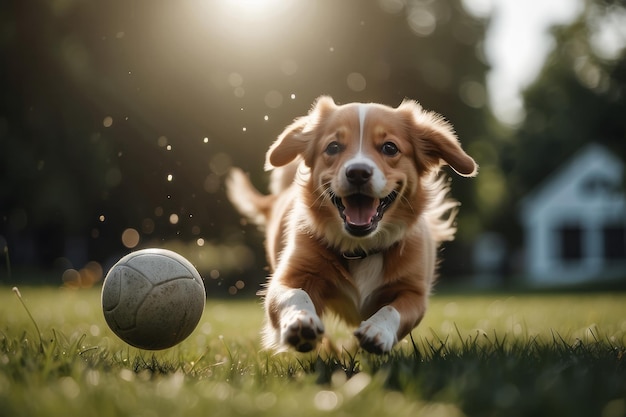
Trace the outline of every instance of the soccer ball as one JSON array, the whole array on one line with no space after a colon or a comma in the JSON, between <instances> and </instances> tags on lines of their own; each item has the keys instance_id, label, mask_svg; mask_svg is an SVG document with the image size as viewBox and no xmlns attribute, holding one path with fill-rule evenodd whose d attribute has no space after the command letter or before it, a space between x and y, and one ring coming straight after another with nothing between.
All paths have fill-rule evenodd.
<instances>
[{"instance_id":1,"label":"soccer ball","mask_svg":"<svg viewBox=\"0 0 626 417\"><path fill-rule=\"evenodd\" d=\"M121 258L108 272L103 283L101 299L105 320L113 332L128 344L142 349L157 350L168 348L179 343L191 334L199 322L205 306L206 296L203 281L196 269L186 258L172 251L161 249L144 249L129 254Z\"/></svg>"}]
</instances>

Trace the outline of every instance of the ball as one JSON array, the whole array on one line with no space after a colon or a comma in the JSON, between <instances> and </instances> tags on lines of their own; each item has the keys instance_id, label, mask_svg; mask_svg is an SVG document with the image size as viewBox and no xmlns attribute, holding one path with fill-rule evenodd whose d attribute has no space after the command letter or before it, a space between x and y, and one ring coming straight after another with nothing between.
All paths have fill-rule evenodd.
<instances>
[{"instance_id":1,"label":"ball","mask_svg":"<svg viewBox=\"0 0 626 417\"><path fill-rule=\"evenodd\" d=\"M138 348L153 350L169 348L181 342L191 334L199 322L205 306L206 296L203 281L195 267L184 257L172 251L152 248L135 251L121 258L108 272L103 283L101 298L103 312L106 322L113 332L127 343Z\"/></svg>"}]
</instances>

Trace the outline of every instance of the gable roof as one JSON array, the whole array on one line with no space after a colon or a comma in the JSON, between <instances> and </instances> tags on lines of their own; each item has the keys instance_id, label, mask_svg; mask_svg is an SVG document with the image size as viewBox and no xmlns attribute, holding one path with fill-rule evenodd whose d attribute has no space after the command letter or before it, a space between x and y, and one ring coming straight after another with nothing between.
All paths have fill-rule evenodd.
<instances>
[{"instance_id":1,"label":"gable roof","mask_svg":"<svg viewBox=\"0 0 626 417\"><path fill-rule=\"evenodd\" d=\"M561 206L568 203L585 202L592 196L596 196L602 193L614 194L621 191L621 186L624 164L619 158L603 146L594 143L583 148L568 161L554 172L537 188L522 200L520 213L523 221L528 221L539 211L550 205Z\"/></svg>"}]
</instances>

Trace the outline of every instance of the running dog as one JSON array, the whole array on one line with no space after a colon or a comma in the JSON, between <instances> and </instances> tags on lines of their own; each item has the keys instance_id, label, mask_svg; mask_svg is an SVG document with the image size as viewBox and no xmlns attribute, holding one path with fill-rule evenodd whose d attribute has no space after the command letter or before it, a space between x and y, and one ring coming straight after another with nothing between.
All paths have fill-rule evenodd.
<instances>
[{"instance_id":1,"label":"running dog","mask_svg":"<svg viewBox=\"0 0 626 417\"><path fill-rule=\"evenodd\" d=\"M267 255L271 273L263 296L267 317L263 343L269 348L292 347L301 352L312 351L324 335L323 313L332 312L356 328L355 335L364 350L379 354L388 352L419 323L424 316L430 291L436 277L438 247L444 241L452 240L456 231L454 224L458 203L447 197L449 190L445 175L440 175L440 168L446 164L462 176L476 176L478 167L474 160L462 149L451 125L440 115L426 111L415 101L405 100L396 108L378 104L352 103L338 106L331 97L321 96L308 114L290 124L271 146L266 156L265 169L272 170L269 195L260 194L240 169L233 168L227 181L227 194L240 213L265 230Z\"/></svg>"}]
</instances>

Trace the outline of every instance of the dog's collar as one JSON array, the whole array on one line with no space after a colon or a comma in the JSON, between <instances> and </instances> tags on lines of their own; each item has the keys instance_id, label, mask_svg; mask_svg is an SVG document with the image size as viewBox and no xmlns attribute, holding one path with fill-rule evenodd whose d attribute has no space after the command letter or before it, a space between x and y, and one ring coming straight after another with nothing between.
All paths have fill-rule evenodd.
<instances>
[{"instance_id":1,"label":"dog's collar","mask_svg":"<svg viewBox=\"0 0 626 417\"><path fill-rule=\"evenodd\" d=\"M343 252L342 255L344 259L349 260L356 260L363 259L371 255L373 255L379 253L380 251L376 249L374 249L370 251L369 252L359 248L353 251L347 252Z\"/></svg>"}]
</instances>

